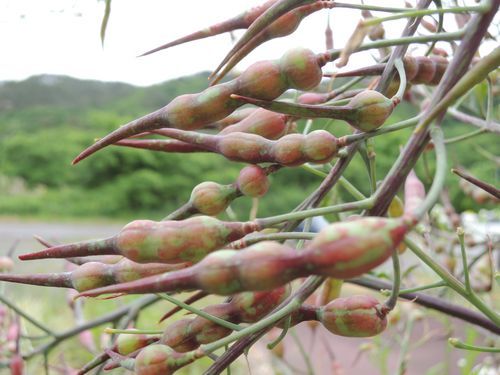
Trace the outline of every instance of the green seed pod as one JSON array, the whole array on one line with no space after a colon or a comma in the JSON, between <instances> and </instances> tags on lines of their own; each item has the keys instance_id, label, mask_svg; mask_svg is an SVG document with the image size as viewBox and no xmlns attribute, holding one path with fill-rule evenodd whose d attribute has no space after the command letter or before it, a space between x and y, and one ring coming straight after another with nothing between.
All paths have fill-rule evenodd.
<instances>
[{"instance_id":1,"label":"green seed pod","mask_svg":"<svg viewBox=\"0 0 500 375\"><path fill-rule=\"evenodd\" d=\"M305 142L304 141L303 151L307 159L311 160L312 162L319 163L325 163L332 159L332 155L336 155L338 151L337 147L338 139L328 132L323 130L316 130L306 135Z\"/></svg>"},{"instance_id":2,"label":"green seed pod","mask_svg":"<svg viewBox=\"0 0 500 375\"><path fill-rule=\"evenodd\" d=\"M321 82L322 76L322 72L317 57L311 50L299 47L288 51L284 54L280 60L281 71L283 72L291 88L302 90L310 90L315 87Z\"/></svg>"},{"instance_id":3,"label":"green seed pod","mask_svg":"<svg viewBox=\"0 0 500 375\"><path fill-rule=\"evenodd\" d=\"M267 60L265 61L261 61L253 64L238 77L238 92L253 97L266 98L271 100L281 95L287 88L287 83L278 63L274 61Z\"/></svg>"},{"instance_id":4,"label":"green seed pod","mask_svg":"<svg viewBox=\"0 0 500 375\"><path fill-rule=\"evenodd\" d=\"M101 254L120 254L129 259L141 263L149 263L153 262L168 263L197 262L210 252L259 229L255 222L224 222L208 216L199 216L179 221L164 221L156 222L148 220L137 220L130 223L123 228L119 234L108 239L70 244L57 246L33 253L21 255L19 259L26 260L48 258L61 258Z\"/></svg>"},{"instance_id":5,"label":"green seed pod","mask_svg":"<svg viewBox=\"0 0 500 375\"><path fill-rule=\"evenodd\" d=\"M134 370L136 375L170 375L179 369L194 361L195 360L194 356L187 356L177 352L165 345L150 345L142 350L137 357Z\"/></svg>"},{"instance_id":6,"label":"green seed pod","mask_svg":"<svg viewBox=\"0 0 500 375\"><path fill-rule=\"evenodd\" d=\"M158 340L158 338L143 334L119 334L114 348L117 353L125 356L138 350Z\"/></svg>"},{"instance_id":7,"label":"green seed pod","mask_svg":"<svg viewBox=\"0 0 500 375\"><path fill-rule=\"evenodd\" d=\"M256 165L252 165L243 168L240 172L238 178L236 182L237 187L243 195L251 197L260 197L264 196L267 192L269 188L270 183L267 175L265 170L260 167Z\"/></svg>"},{"instance_id":8,"label":"green seed pod","mask_svg":"<svg viewBox=\"0 0 500 375\"><path fill-rule=\"evenodd\" d=\"M386 314L382 305L373 297L366 295L359 295L345 298L337 298L319 309L317 313L318 318L327 330L333 333L341 336L354 337L369 337L377 335L384 331L387 325Z\"/></svg>"},{"instance_id":9,"label":"green seed pod","mask_svg":"<svg viewBox=\"0 0 500 375\"><path fill-rule=\"evenodd\" d=\"M232 186L218 184L214 182L203 182L195 187L192 192L190 199L190 204L200 213L204 215L214 216L224 211L234 199L236 191Z\"/></svg>"},{"instance_id":10,"label":"green seed pod","mask_svg":"<svg viewBox=\"0 0 500 375\"><path fill-rule=\"evenodd\" d=\"M289 296L290 292L290 288L287 286L281 286L270 291L258 292L245 292L235 295L230 302L238 317L238 320L245 323L250 323L258 321L269 313Z\"/></svg>"},{"instance_id":11,"label":"green seed pod","mask_svg":"<svg viewBox=\"0 0 500 375\"><path fill-rule=\"evenodd\" d=\"M235 132L249 133L259 135L268 139L278 139L287 133L288 129L287 121L289 116L284 115L258 108L250 115L241 121L225 128L218 135L223 135Z\"/></svg>"},{"instance_id":12,"label":"green seed pod","mask_svg":"<svg viewBox=\"0 0 500 375\"><path fill-rule=\"evenodd\" d=\"M396 103L379 92L372 90L366 90L356 95L349 103L348 107L352 108L352 112L346 119L347 122L357 129L367 132L375 130L382 126L386 120L391 115Z\"/></svg>"}]
</instances>

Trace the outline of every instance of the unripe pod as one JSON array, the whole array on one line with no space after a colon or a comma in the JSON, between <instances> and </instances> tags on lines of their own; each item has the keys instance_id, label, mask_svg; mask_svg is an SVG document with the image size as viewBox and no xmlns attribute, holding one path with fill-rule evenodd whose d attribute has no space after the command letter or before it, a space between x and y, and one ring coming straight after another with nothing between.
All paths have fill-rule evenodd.
<instances>
[{"instance_id":1,"label":"unripe pod","mask_svg":"<svg viewBox=\"0 0 500 375\"><path fill-rule=\"evenodd\" d=\"M244 95L255 97L264 98L271 100L281 95L287 89L286 75L282 74L282 68L278 62L266 60L267 61L261 61L253 64L240 75L238 81L239 79L238 91Z\"/></svg>"},{"instance_id":2,"label":"unripe pod","mask_svg":"<svg viewBox=\"0 0 500 375\"><path fill-rule=\"evenodd\" d=\"M254 222L224 222L208 216L199 216L181 221L166 221L156 222L148 220L137 220L130 223L123 228L119 234L108 239L57 246L33 253L22 255L19 259L26 260L48 258L63 258L75 256L82 256L99 253L104 254L120 254L136 262L143 263L157 262L162 263L196 262L203 258L206 254L259 229Z\"/></svg>"},{"instance_id":3,"label":"unripe pod","mask_svg":"<svg viewBox=\"0 0 500 375\"><path fill-rule=\"evenodd\" d=\"M259 108L246 118L239 122L227 127L220 132L219 135L230 134L228 133L238 132L256 134L268 139L278 139L287 133L288 127L287 121L289 117L284 115L262 109Z\"/></svg>"},{"instance_id":4,"label":"unripe pod","mask_svg":"<svg viewBox=\"0 0 500 375\"><path fill-rule=\"evenodd\" d=\"M291 88L302 90L309 90L317 86L321 82L322 76L322 72L315 54L308 49L302 48L295 48L285 53L280 60L281 71L284 73Z\"/></svg>"},{"instance_id":5,"label":"unripe pod","mask_svg":"<svg viewBox=\"0 0 500 375\"><path fill-rule=\"evenodd\" d=\"M383 307L375 298L365 295L360 295L343 298L337 298L325 306L321 307L318 312L318 318L325 327L331 332L338 335L350 337L369 337L374 336L384 331L387 325L386 313L383 311Z\"/></svg>"},{"instance_id":6,"label":"unripe pod","mask_svg":"<svg viewBox=\"0 0 500 375\"><path fill-rule=\"evenodd\" d=\"M238 178L236 182L237 187L243 195L251 197L261 197L266 194L269 188L270 183L267 175L264 169L256 165L252 165L243 168L240 172Z\"/></svg>"},{"instance_id":7,"label":"unripe pod","mask_svg":"<svg viewBox=\"0 0 500 375\"><path fill-rule=\"evenodd\" d=\"M173 265L156 263L140 264L134 262L127 259L123 259L115 264L107 264L96 262L88 262L81 265L69 272L45 274L13 275L0 275L0 280L4 281L43 286L72 288L80 292L114 284L124 283L142 278L184 268L189 264L183 263Z\"/></svg>"},{"instance_id":8,"label":"unripe pod","mask_svg":"<svg viewBox=\"0 0 500 375\"><path fill-rule=\"evenodd\" d=\"M395 106L394 101L386 97L382 94L373 90L366 90L353 97L348 106L352 108L353 111L351 117L345 120L357 129L367 132L375 130L379 128L391 114Z\"/></svg>"},{"instance_id":9,"label":"unripe pod","mask_svg":"<svg viewBox=\"0 0 500 375\"><path fill-rule=\"evenodd\" d=\"M230 160L255 164L270 162L288 166L297 166L308 162L325 163L332 159L337 153L337 149L345 144L327 131L317 130L306 135L298 134L288 134L275 142L253 134L241 133L232 133L221 136L190 132L173 129L164 129L164 132L173 138L191 143L222 155Z\"/></svg>"},{"instance_id":10,"label":"unripe pod","mask_svg":"<svg viewBox=\"0 0 500 375\"><path fill-rule=\"evenodd\" d=\"M218 184L214 182L203 182L194 188L191 195L190 202L197 211L202 214L212 216L218 214L226 209L234 198L235 192L233 187Z\"/></svg>"},{"instance_id":11,"label":"unripe pod","mask_svg":"<svg viewBox=\"0 0 500 375\"><path fill-rule=\"evenodd\" d=\"M157 338L152 338L151 336L143 334L121 334L117 336L116 345L116 352L120 354L125 356L142 348L149 344Z\"/></svg>"},{"instance_id":12,"label":"unripe pod","mask_svg":"<svg viewBox=\"0 0 500 375\"><path fill-rule=\"evenodd\" d=\"M180 368L192 362L196 359L192 355L188 358L186 355L178 353L165 345L150 345L142 350L137 357L134 370L136 375L171 375Z\"/></svg>"},{"instance_id":13,"label":"unripe pod","mask_svg":"<svg viewBox=\"0 0 500 375\"><path fill-rule=\"evenodd\" d=\"M222 250L209 254L199 263L191 267L164 275L151 277L129 283L100 288L92 291L81 293L80 296L96 296L107 293L146 293L176 291L198 289L215 294L228 295L247 290L270 290L297 278L314 274L344 279L356 277L372 269L388 259L407 233L415 224L414 218L388 219L377 217L367 217L359 220L333 224L323 229L303 251L299 252L284 245L268 241L261 242L239 251L229 250Z\"/></svg>"},{"instance_id":14,"label":"unripe pod","mask_svg":"<svg viewBox=\"0 0 500 375\"><path fill-rule=\"evenodd\" d=\"M425 198L425 188L423 184L412 169L408 175L405 181L404 188L404 214L414 214L418 208L422 205L423 201Z\"/></svg>"}]
</instances>

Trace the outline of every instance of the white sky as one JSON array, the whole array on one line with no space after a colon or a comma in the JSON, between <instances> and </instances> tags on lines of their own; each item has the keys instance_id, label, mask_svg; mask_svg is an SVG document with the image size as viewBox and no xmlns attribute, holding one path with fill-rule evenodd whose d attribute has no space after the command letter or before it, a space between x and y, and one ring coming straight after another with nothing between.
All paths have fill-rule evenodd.
<instances>
[{"instance_id":1,"label":"white sky","mask_svg":"<svg viewBox=\"0 0 500 375\"><path fill-rule=\"evenodd\" d=\"M215 68L231 46L231 37L227 34L183 45L142 58L135 56L161 44L228 18L265 1L263 0L113 0L104 49L101 46L99 34L105 2L93 0L0 0L0 80L20 80L36 74L63 74L81 78L127 82L138 85L148 85L181 76ZM289 48L298 45L307 46L316 52L325 50L324 33L329 10L323 10L308 17L293 35L266 43L256 50L237 67L241 69L258 60L278 57ZM335 9L330 12L330 23L333 30L335 47L342 46L351 34L360 16L357 10ZM386 25L386 36L397 37L405 21L392 21ZM371 63L370 55L359 55L352 60L353 65ZM386 6L403 6L403 0L388 0L383 2ZM365 1L365 3L382 3L377 1Z\"/></svg>"}]
</instances>

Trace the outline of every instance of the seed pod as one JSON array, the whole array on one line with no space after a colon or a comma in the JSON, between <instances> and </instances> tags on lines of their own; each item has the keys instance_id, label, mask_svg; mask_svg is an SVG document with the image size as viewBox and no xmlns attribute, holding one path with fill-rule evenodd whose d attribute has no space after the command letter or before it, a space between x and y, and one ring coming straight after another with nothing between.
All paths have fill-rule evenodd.
<instances>
[{"instance_id":1,"label":"seed pod","mask_svg":"<svg viewBox=\"0 0 500 375\"><path fill-rule=\"evenodd\" d=\"M281 303L289 294L289 287L280 287L276 289L268 292L246 292L235 295L230 302L209 306L201 310L210 314L235 324L242 323L254 323L269 313ZM192 318L186 318L175 322L166 328L162 336L161 343L167 345L178 352L185 352L196 349L201 345L216 341L230 334L232 330L199 316Z\"/></svg>"},{"instance_id":2,"label":"seed pod","mask_svg":"<svg viewBox=\"0 0 500 375\"><path fill-rule=\"evenodd\" d=\"M225 128L218 134L221 135L237 132L247 133L259 135L265 138L274 140L280 138L288 132L288 126L287 122L290 116L287 116L259 108L250 115L241 121Z\"/></svg>"},{"instance_id":3,"label":"seed pod","mask_svg":"<svg viewBox=\"0 0 500 375\"><path fill-rule=\"evenodd\" d=\"M115 285L81 293L80 296L96 296L108 293L149 293L200 289L212 294L229 295L243 291L269 290L285 284L297 278L314 274L343 279L357 277L379 265L389 258L395 249L415 223L414 219L389 219L377 217L367 217L359 220L332 224L321 231L304 251L299 252L287 246L268 241L261 242L239 251L229 250L222 250L209 254L199 263L189 268L120 285Z\"/></svg>"},{"instance_id":4,"label":"seed pod","mask_svg":"<svg viewBox=\"0 0 500 375\"><path fill-rule=\"evenodd\" d=\"M364 90L353 97L347 105L343 106L311 105L273 101L266 101L253 98L236 95L232 95L232 98L277 112L304 118L331 118L344 120L357 129L366 132L372 131L379 128L391 114L394 108L399 102L398 98L389 99L377 91L371 90Z\"/></svg>"},{"instance_id":5,"label":"seed pod","mask_svg":"<svg viewBox=\"0 0 500 375\"><path fill-rule=\"evenodd\" d=\"M140 264L134 262L127 259L123 259L115 264L111 265L95 262L89 262L82 265L69 272L45 274L13 275L0 275L0 281L4 281L34 285L45 286L72 288L78 291L84 291L113 284L117 284L176 270L187 267L189 264L183 263L173 265L156 263Z\"/></svg>"},{"instance_id":6,"label":"seed pod","mask_svg":"<svg viewBox=\"0 0 500 375\"><path fill-rule=\"evenodd\" d=\"M244 95L269 100L274 99L290 88L308 90L318 85L322 77L321 67L326 63L326 55L316 56L312 51L302 48L296 48L286 53L279 61L263 61L253 64L239 77L231 81L208 88L198 94L188 94L177 97L164 107L156 111L131 122L121 127L100 140L82 152L73 161L73 165L97 151L109 145L131 136L156 129L170 127L187 130L198 129L226 117L243 104L231 98L232 94Z\"/></svg>"},{"instance_id":7,"label":"seed pod","mask_svg":"<svg viewBox=\"0 0 500 375\"><path fill-rule=\"evenodd\" d=\"M437 85L440 81L449 63L447 59L441 56L405 56L403 60L407 81L411 84L416 84ZM378 64L371 66L357 69L352 71L335 73L335 77L346 77L361 76L378 75L382 74L386 64Z\"/></svg>"},{"instance_id":8,"label":"seed pod","mask_svg":"<svg viewBox=\"0 0 500 375\"><path fill-rule=\"evenodd\" d=\"M298 134L289 134L276 141L269 140L253 134L239 133L232 133L222 136L183 131L176 129L164 129L171 137L206 149L220 154L230 160L255 164L268 162L288 166L297 166L307 162L320 163L326 163L336 155L339 147L344 145L329 132L322 130L314 131L306 135Z\"/></svg>"},{"instance_id":9,"label":"seed pod","mask_svg":"<svg viewBox=\"0 0 500 375\"><path fill-rule=\"evenodd\" d=\"M117 338L115 346L114 345L113 350L120 354L125 356L138 350L156 341L158 341L158 337L142 334L120 334Z\"/></svg>"},{"instance_id":10,"label":"seed pod","mask_svg":"<svg viewBox=\"0 0 500 375\"><path fill-rule=\"evenodd\" d=\"M195 187L192 192L189 202L196 211L204 215L210 215L208 216L216 215L225 210L236 196L236 190L230 185L221 185L214 182L203 182Z\"/></svg>"},{"instance_id":11,"label":"seed pod","mask_svg":"<svg viewBox=\"0 0 500 375\"><path fill-rule=\"evenodd\" d=\"M9 364L10 370L10 374L13 375L21 375L25 374L24 371L24 361L21 355L19 354L15 354L10 360L10 366Z\"/></svg>"},{"instance_id":12,"label":"seed pod","mask_svg":"<svg viewBox=\"0 0 500 375\"><path fill-rule=\"evenodd\" d=\"M262 4L252 8L234 17L224 21L198 31L153 49L142 54L140 56L145 56L174 46L201 39L240 29L246 29L265 11L274 4L278 0L270 0Z\"/></svg>"},{"instance_id":13,"label":"seed pod","mask_svg":"<svg viewBox=\"0 0 500 375\"><path fill-rule=\"evenodd\" d=\"M258 226L253 222L224 222L208 216L200 216L180 221L164 221L156 222L148 220L136 220L125 226L119 234L108 239L84 242L57 246L33 253L22 255L18 258L25 260L48 258L63 258L75 256L84 256L97 253L104 254L120 254L129 259L139 263L149 263L153 262L164 263L197 262L210 252L219 248L254 231L259 230Z\"/></svg>"},{"instance_id":14,"label":"seed pod","mask_svg":"<svg viewBox=\"0 0 500 375\"><path fill-rule=\"evenodd\" d=\"M196 360L196 357L190 353L188 354L183 354L176 352L168 346L156 344L154 345L149 345L140 352L135 361L135 365L134 369L136 375L168 375L172 374L179 369Z\"/></svg>"},{"instance_id":15,"label":"seed pod","mask_svg":"<svg viewBox=\"0 0 500 375\"><path fill-rule=\"evenodd\" d=\"M328 1L317 1L312 4L305 5L297 8L286 13L267 26L267 27L254 37L228 60L225 66L212 81L212 85L216 83L221 79L248 54L260 45L270 40L286 36L292 34L298 27L304 18L322 9L333 8L334 4ZM215 72L219 71L218 67Z\"/></svg>"},{"instance_id":16,"label":"seed pod","mask_svg":"<svg viewBox=\"0 0 500 375\"><path fill-rule=\"evenodd\" d=\"M422 205L422 203L425 198L425 188L423 184L417 176L413 170L408 174L404 186L404 214L414 214L418 208Z\"/></svg>"},{"instance_id":17,"label":"seed pod","mask_svg":"<svg viewBox=\"0 0 500 375\"><path fill-rule=\"evenodd\" d=\"M252 165L243 168L240 172L237 180L236 185L243 195L251 197L261 197L266 194L269 188L270 183L265 170L258 166Z\"/></svg>"},{"instance_id":18,"label":"seed pod","mask_svg":"<svg viewBox=\"0 0 500 375\"><path fill-rule=\"evenodd\" d=\"M369 337L374 336L382 332L387 326L386 314L383 307L375 298L365 295L361 295L344 298L337 298L325 306L321 307L317 313L319 319L326 329L333 333L341 336L354 337Z\"/></svg>"}]
</instances>

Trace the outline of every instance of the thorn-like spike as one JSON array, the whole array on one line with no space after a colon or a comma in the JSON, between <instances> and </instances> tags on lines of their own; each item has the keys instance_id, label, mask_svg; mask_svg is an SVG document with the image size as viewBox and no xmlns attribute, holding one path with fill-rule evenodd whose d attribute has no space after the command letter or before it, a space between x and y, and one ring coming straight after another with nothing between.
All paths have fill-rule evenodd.
<instances>
[{"instance_id":1,"label":"thorn-like spike","mask_svg":"<svg viewBox=\"0 0 500 375\"><path fill-rule=\"evenodd\" d=\"M116 146L128 147L140 149L144 149L156 151L167 152L185 153L202 152L207 152L207 150L185 142L174 140L156 140L123 140L119 141L114 144ZM164 135L164 133L158 133L159 134Z\"/></svg>"},{"instance_id":2,"label":"thorn-like spike","mask_svg":"<svg viewBox=\"0 0 500 375\"><path fill-rule=\"evenodd\" d=\"M160 109L133 121L117 129L92 145L79 154L72 162L73 165L88 157L92 154L105 147L121 140L143 132L170 126L167 120L162 115L164 109Z\"/></svg>"},{"instance_id":3,"label":"thorn-like spike","mask_svg":"<svg viewBox=\"0 0 500 375\"><path fill-rule=\"evenodd\" d=\"M29 260L49 258L65 258L94 255L100 255L119 254L116 249L115 242L115 238L112 237L107 239L92 241L75 243L64 245L60 245L52 247L36 252L26 254L18 256L20 260Z\"/></svg>"},{"instance_id":4,"label":"thorn-like spike","mask_svg":"<svg viewBox=\"0 0 500 375\"><path fill-rule=\"evenodd\" d=\"M70 272L65 272L63 273L35 274L19 275L21 274L0 274L0 281L33 285L55 287L69 288L73 288Z\"/></svg>"}]
</instances>

